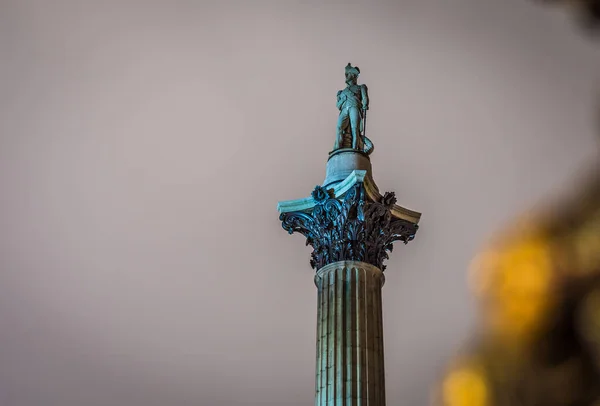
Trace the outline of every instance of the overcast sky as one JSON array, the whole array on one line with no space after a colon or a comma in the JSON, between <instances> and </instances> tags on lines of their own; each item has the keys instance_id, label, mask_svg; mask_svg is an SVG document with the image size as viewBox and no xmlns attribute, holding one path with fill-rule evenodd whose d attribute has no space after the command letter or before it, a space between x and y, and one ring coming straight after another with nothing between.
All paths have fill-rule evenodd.
<instances>
[{"instance_id":1,"label":"overcast sky","mask_svg":"<svg viewBox=\"0 0 600 406\"><path fill-rule=\"evenodd\" d=\"M424 213L416 240L405 246L398 244L389 261L383 290L387 405L424 405L445 361L464 343L473 327L474 307L465 283L466 266L488 236L521 211L564 190L597 154L594 115L600 57L597 47L583 38L568 15L528 0L410 0L343 2L309 1L62 1L2 0L0 6L0 406L163 406L310 405L314 397L316 294L307 248L301 235L288 236L278 222L277 201L305 197L324 179L327 154L333 146L337 116L335 95L344 85L344 66L349 62L361 68L360 82L368 85L371 98L367 134L376 146L371 158L375 180L381 191L395 191L400 205Z\"/></svg>"}]
</instances>

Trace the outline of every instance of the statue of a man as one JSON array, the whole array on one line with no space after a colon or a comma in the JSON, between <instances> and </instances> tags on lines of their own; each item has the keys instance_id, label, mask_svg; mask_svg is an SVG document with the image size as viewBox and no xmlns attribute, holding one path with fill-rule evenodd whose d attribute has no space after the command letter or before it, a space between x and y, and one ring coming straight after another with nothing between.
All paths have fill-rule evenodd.
<instances>
[{"instance_id":1,"label":"statue of a man","mask_svg":"<svg viewBox=\"0 0 600 406\"><path fill-rule=\"evenodd\" d=\"M362 130L364 127L364 114L368 108L369 101L366 84L358 85L357 81L360 71L358 67L353 67L349 62L345 69L345 81L347 85L345 89L338 91L337 96L337 107L340 112L337 127L337 135L334 150L341 148L344 142L344 136L347 135L351 136L353 149L363 150Z\"/></svg>"}]
</instances>

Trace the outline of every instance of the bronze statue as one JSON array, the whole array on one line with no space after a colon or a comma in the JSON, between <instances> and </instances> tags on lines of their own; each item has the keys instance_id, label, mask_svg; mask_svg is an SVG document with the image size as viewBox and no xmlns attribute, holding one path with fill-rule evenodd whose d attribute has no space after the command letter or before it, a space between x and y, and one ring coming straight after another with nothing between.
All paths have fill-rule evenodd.
<instances>
[{"instance_id":1,"label":"bronze statue","mask_svg":"<svg viewBox=\"0 0 600 406\"><path fill-rule=\"evenodd\" d=\"M354 67L349 63L345 68L346 88L337 92L337 107L340 112L337 127L337 135L334 147L334 151L341 148L348 147L370 153L373 147L371 142L364 135L366 115L369 105L368 91L367 86L363 84L359 85L357 81L360 71L358 67Z\"/></svg>"}]
</instances>

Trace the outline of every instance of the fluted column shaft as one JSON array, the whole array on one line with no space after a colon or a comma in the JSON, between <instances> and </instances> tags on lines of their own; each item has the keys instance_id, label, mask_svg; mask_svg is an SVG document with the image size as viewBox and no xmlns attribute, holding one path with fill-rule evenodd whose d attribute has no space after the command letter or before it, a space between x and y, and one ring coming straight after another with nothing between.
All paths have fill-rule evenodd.
<instances>
[{"instance_id":1,"label":"fluted column shaft","mask_svg":"<svg viewBox=\"0 0 600 406\"><path fill-rule=\"evenodd\" d=\"M340 261L322 267L315 276L315 283L318 289L316 382L315 406L385 406L385 395L381 289L384 283L384 275L380 269L367 263L355 261Z\"/></svg>"}]
</instances>

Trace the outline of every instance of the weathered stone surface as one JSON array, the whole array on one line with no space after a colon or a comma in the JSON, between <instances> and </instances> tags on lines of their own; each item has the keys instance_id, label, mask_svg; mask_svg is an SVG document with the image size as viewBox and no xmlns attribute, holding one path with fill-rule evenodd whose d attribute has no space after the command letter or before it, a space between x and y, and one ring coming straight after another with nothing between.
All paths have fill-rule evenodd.
<instances>
[{"instance_id":1,"label":"weathered stone surface","mask_svg":"<svg viewBox=\"0 0 600 406\"><path fill-rule=\"evenodd\" d=\"M318 291L317 340L315 406L346 405L385 406L385 388L381 289L385 279L382 271L374 266L363 262L351 261L340 261L325 266L317 271L315 281Z\"/></svg>"},{"instance_id":2,"label":"weathered stone surface","mask_svg":"<svg viewBox=\"0 0 600 406\"><path fill-rule=\"evenodd\" d=\"M322 186L326 188L330 187L344 180L355 170L362 170L366 171L366 176L372 180L372 169L370 160L365 153L351 149L340 149L331 154L327 162L326 171L326 177Z\"/></svg>"}]
</instances>

